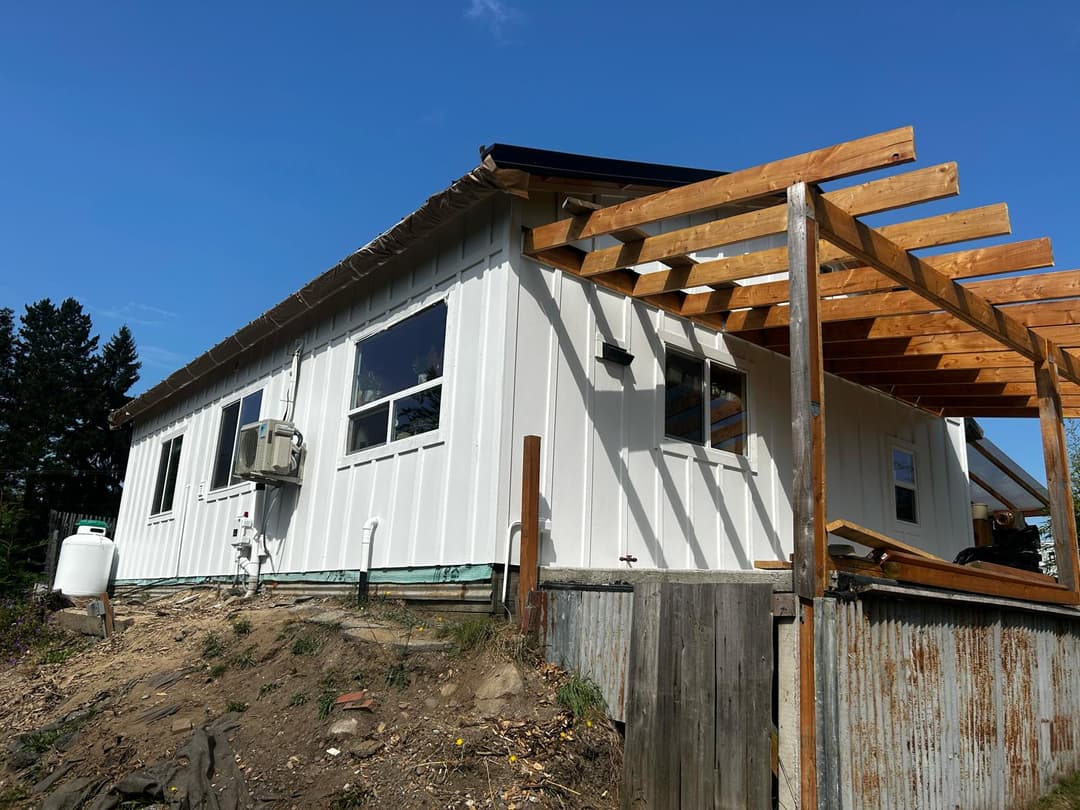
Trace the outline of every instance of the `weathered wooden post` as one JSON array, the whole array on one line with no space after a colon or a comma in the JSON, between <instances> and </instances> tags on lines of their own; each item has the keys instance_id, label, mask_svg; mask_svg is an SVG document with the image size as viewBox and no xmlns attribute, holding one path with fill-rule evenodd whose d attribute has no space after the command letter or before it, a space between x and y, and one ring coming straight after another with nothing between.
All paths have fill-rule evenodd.
<instances>
[{"instance_id":1,"label":"weathered wooden post","mask_svg":"<svg viewBox=\"0 0 1080 810\"><path fill-rule=\"evenodd\" d=\"M540 436L529 435L524 437L522 459L522 480L519 576L519 591L518 606L521 630L526 633L532 626L532 615L530 596L538 587L539 520L541 443Z\"/></svg>"}]
</instances>

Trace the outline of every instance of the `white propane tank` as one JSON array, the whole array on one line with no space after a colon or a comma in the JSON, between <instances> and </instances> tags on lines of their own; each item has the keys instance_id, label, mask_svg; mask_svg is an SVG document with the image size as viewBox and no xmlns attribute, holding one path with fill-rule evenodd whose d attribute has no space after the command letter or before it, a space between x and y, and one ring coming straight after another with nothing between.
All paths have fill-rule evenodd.
<instances>
[{"instance_id":1,"label":"white propane tank","mask_svg":"<svg viewBox=\"0 0 1080 810\"><path fill-rule=\"evenodd\" d=\"M107 590L115 552L115 543L106 536L106 525L103 521L83 520L78 523L76 534L69 536L62 541L53 587L68 596L97 596Z\"/></svg>"}]
</instances>

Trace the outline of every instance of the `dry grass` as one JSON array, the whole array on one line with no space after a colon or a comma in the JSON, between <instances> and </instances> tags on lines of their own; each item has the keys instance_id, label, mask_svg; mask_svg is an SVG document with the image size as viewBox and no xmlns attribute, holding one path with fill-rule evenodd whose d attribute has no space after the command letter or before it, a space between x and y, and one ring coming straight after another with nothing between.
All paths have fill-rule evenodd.
<instances>
[{"instance_id":1,"label":"dry grass","mask_svg":"<svg viewBox=\"0 0 1080 810\"><path fill-rule=\"evenodd\" d=\"M1080 772L1061 782L1051 793L1043 797L1031 806L1030 810L1080 810Z\"/></svg>"}]
</instances>

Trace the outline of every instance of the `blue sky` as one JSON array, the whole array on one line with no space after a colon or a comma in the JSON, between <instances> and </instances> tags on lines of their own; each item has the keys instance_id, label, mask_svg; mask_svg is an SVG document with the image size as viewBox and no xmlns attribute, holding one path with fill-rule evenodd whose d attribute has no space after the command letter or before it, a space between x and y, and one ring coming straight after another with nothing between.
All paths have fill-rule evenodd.
<instances>
[{"instance_id":1,"label":"blue sky","mask_svg":"<svg viewBox=\"0 0 1080 810\"><path fill-rule=\"evenodd\" d=\"M1080 89L1080 8L1073 3L914 3L902 4L601 3L464 0L425 4L283 3L3 3L0 12L0 307L74 295L90 310L102 334L128 322L142 351L144 387L165 376L361 245L477 163L479 145L495 141L694 166L738 168L905 124L915 125L920 165L959 161L962 195L932 211L1008 201L1015 239L1051 235L1058 267L1080 267L1080 230L1075 199ZM991 437L1040 475L1043 464L1036 423L986 420Z\"/></svg>"}]
</instances>

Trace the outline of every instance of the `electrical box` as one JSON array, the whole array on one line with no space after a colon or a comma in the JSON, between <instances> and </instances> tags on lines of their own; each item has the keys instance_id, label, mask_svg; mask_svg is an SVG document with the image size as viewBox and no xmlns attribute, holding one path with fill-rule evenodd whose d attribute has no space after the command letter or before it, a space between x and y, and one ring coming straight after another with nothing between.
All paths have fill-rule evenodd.
<instances>
[{"instance_id":1,"label":"electrical box","mask_svg":"<svg viewBox=\"0 0 1080 810\"><path fill-rule=\"evenodd\" d=\"M241 426L233 471L236 477L257 481L299 484L301 480L303 457L302 437L293 424L275 419L267 419Z\"/></svg>"}]
</instances>

